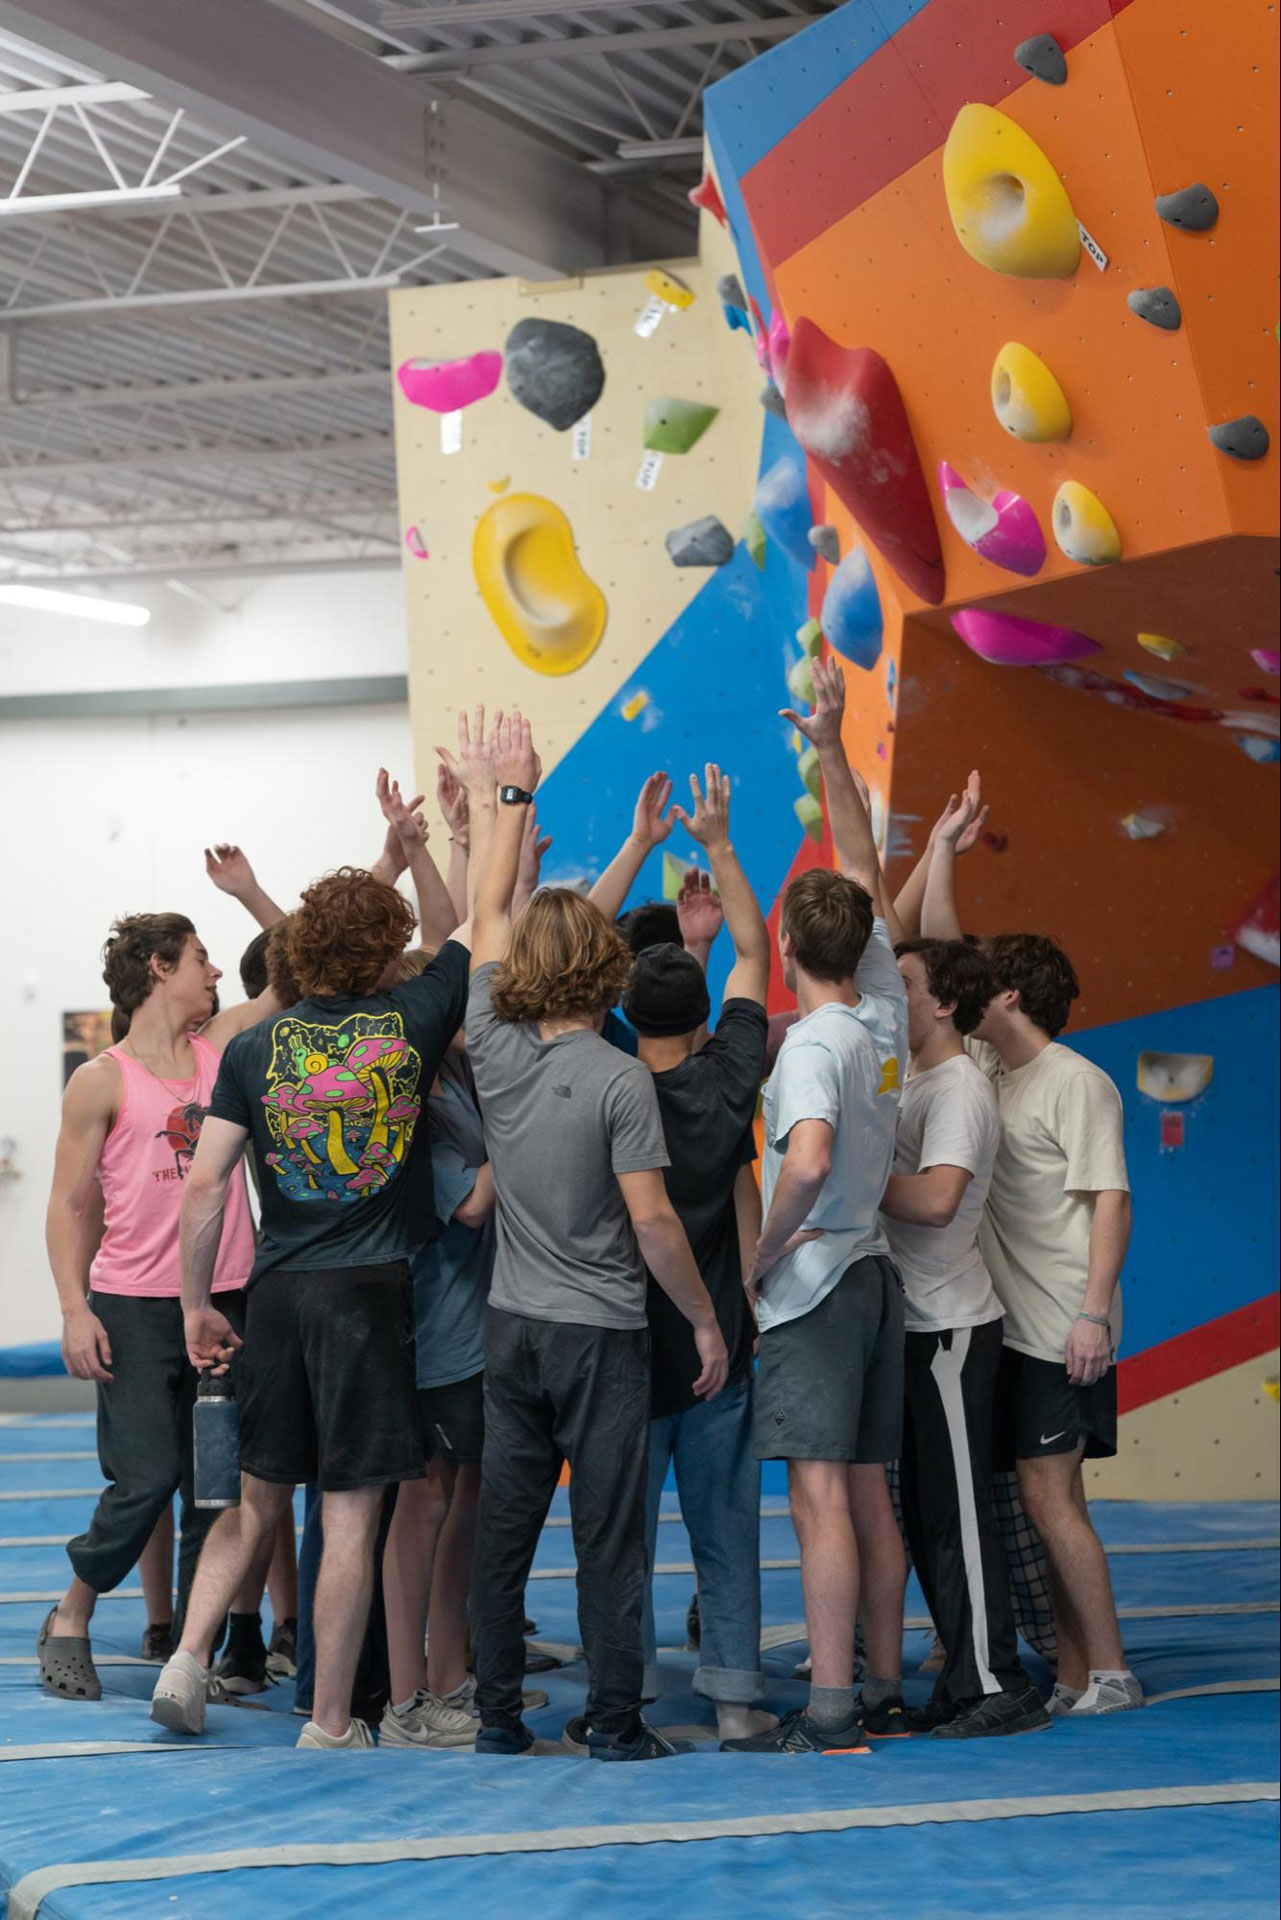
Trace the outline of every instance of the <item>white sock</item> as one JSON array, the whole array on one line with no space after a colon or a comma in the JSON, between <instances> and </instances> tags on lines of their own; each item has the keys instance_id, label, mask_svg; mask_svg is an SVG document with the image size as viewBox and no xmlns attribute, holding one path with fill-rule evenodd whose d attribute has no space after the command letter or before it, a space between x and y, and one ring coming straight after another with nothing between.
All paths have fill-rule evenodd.
<instances>
[{"instance_id":1,"label":"white sock","mask_svg":"<svg viewBox=\"0 0 1281 1920\"><path fill-rule=\"evenodd\" d=\"M392 1711L395 1716L402 1717L410 1711L417 1703L417 1695L416 1693L403 1702L393 1704Z\"/></svg>"},{"instance_id":2,"label":"white sock","mask_svg":"<svg viewBox=\"0 0 1281 1920\"><path fill-rule=\"evenodd\" d=\"M1125 1681L1134 1677L1130 1669L1120 1670L1089 1670L1089 1680L1091 1684L1110 1680Z\"/></svg>"},{"instance_id":3,"label":"white sock","mask_svg":"<svg viewBox=\"0 0 1281 1920\"><path fill-rule=\"evenodd\" d=\"M1073 1688L1062 1683L1056 1682L1051 1697L1073 1705L1083 1697L1085 1690Z\"/></svg>"}]
</instances>

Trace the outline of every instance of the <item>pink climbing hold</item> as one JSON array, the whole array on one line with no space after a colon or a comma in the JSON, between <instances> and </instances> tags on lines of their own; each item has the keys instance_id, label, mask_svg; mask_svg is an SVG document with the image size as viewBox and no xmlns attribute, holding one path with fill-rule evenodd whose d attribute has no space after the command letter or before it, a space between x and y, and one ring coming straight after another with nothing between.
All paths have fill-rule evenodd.
<instances>
[{"instance_id":1,"label":"pink climbing hold","mask_svg":"<svg viewBox=\"0 0 1281 1920\"><path fill-rule=\"evenodd\" d=\"M688 199L693 206L708 213L724 227L728 225L727 213L714 178L705 171L699 185L688 192Z\"/></svg>"},{"instance_id":2,"label":"pink climbing hold","mask_svg":"<svg viewBox=\"0 0 1281 1920\"><path fill-rule=\"evenodd\" d=\"M499 351L482 350L464 359L436 362L420 359L407 360L397 368L397 380L406 399L411 403L441 414L453 413L489 396L498 386L503 370L503 356Z\"/></svg>"},{"instance_id":3,"label":"pink climbing hold","mask_svg":"<svg viewBox=\"0 0 1281 1920\"><path fill-rule=\"evenodd\" d=\"M415 525L410 527L406 532L404 538L404 544L414 558L420 560L427 560L429 556L429 550L419 527Z\"/></svg>"},{"instance_id":4,"label":"pink climbing hold","mask_svg":"<svg viewBox=\"0 0 1281 1920\"><path fill-rule=\"evenodd\" d=\"M874 349L841 347L806 317L801 317L792 332L787 372L788 424L822 477L859 522L865 533L911 591L932 606L945 598L944 562L930 495L900 391L889 365Z\"/></svg>"},{"instance_id":5,"label":"pink climbing hold","mask_svg":"<svg viewBox=\"0 0 1281 1920\"><path fill-rule=\"evenodd\" d=\"M1251 650L1251 658L1261 671L1274 675L1281 674L1281 651L1274 649L1260 648Z\"/></svg>"},{"instance_id":6,"label":"pink climbing hold","mask_svg":"<svg viewBox=\"0 0 1281 1920\"><path fill-rule=\"evenodd\" d=\"M769 326L767 343L769 368L776 383L780 388L784 387L791 340L790 331L783 315L781 311L774 313Z\"/></svg>"},{"instance_id":7,"label":"pink climbing hold","mask_svg":"<svg viewBox=\"0 0 1281 1920\"><path fill-rule=\"evenodd\" d=\"M1275 967L1281 965L1281 876L1275 876L1252 903L1234 930L1235 943Z\"/></svg>"},{"instance_id":8,"label":"pink climbing hold","mask_svg":"<svg viewBox=\"0 0 1281 1920\"><path fill-rule=\"evenodd\" d=\"M948 462L939 462L938 482L943 505L951 524L970 547L983 558L1008 571L1027 577L1035 576L1044 564L1047 548L1035 511L1023 497L1006 489L996 492L990 502L973 492Z\"/></svg>"},{"instance_id":9,"label":"pink climbing hold","mask_svg":"<svg viewBox=\"0 0 1281 1920\"><path fill-rule=\"evenodd\" d=\"M959 636L972 651L991 664L1040 667L1056 665L1083 658L1101 649L1099 643L1076 631L1023 618L1006 613L970 607L951 616L952 625Z\"/></svg>"}]
</instances>

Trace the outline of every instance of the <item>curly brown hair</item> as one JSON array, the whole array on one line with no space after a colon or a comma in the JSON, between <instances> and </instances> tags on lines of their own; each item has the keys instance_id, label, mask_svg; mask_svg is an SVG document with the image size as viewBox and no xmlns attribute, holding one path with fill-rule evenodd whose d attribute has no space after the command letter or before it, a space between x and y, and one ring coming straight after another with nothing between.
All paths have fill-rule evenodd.
<instances>
[{"instance_id":1,"label":"curly brown hair","mask_svg":"<svg viewBox=\"0 0 1281 1920\"><path fill-rule=\"evenodd\" d=\"M802 873L789 884L782 900L780 930L791 939L796 965L816 979L836 983L851 978L862 956L872 930L875 906L864 887L834 871L819 868Z\"/></svg>"},{"instance_id":2,"label":"curly brown hair","mask_svg":"<svg viewBox=\"0 0 1281 1920\"><path fill-rule=\"evenodd\" d=\"M190 919L175 913L127 915L114 923L102 950L103 976L114 1010L129 1016L148 998L156 982L149 963L154 955L170 968L177 965L196 930Z\"/></svg>"},{"instance_id":3,"label":"curly brown hair","mask_svg":"<svg viewBox=\"0 0 1281 1920\"><path fill-rule=\"evenodd\" d=\"M625 940L590 901L568 888L547 888L536 893L514 924L508 949L493 979L492 1000L495 1012L506 1022L525 1023L602 1013L617 1003L629 980L634 958Z\"/></svg>"},{"instance_id":4,"label":"curly brown hair","mask_svg":"<svg viewBox=\"0 0 1281 1920\"><path fill-rule=\"evenodd\" d=\"M899 943L894 949L897 959L912 954L922 958L929 994L942 1006L953 1003L952 1024L961 1035L972 1034L977 1028L997 986L983 951L963 940L935 940L920 938Z\"/></svg>"},{"instance_id":5,"label":"curly brown hair","mask_svg":"<svg viewBox=\"0 0 1281 1920\"><path fill-rule=\"evenodd\" d=\"M263 955L263 984L258 993L269 986L281 1007L291 1007L304 997L300 989L290 961L288 949L289 928L293 915L289 913L267 930ZM257 998L256 993L247 997Z\"/></svg>"},{"instance_id":6,"label":"curly brown hair","mask_svg":"<svg viewBox=\"0 0 1281 1920\"><path fill-rule=\"evenodd\" d=\"M320 879L303 893L299 907L286 919L284 953L301 996L345 994L365 996L375 993L389 963L401 952L414 929L417 919L407 900L394 887L364 870L344 867Z\"/></svg>"},{"instance_id":7,"label":"curly brown hair","mask_svg":"<svg viewBox=\"0 0 1281 1920\"><path fill-rule=\"evenodd\" d=\"M1005 934L984 940L983 950L994 979L994 990L1018 991L1020 1010L1041 1030L1053 1040L1067 1024L1072 1003L1080 994L1079 980L1066 953L1050 938L1035 934Z\"/></svg>"}]
</instances>

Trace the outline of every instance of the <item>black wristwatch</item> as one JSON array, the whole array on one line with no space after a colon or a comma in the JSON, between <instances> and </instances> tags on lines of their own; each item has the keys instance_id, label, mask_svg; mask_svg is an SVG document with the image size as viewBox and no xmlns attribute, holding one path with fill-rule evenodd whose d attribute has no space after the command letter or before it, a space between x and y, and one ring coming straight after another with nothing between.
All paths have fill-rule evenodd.
<instances>
[{"instance_id":1,"label":"black wristwatch","mask_svg":"<svg viewBox=\"0 0 1281 1920\"><path fill-rule=\"evenodd\" d=\"M506 785L499 788L498 798L504 805L528 805L533 803L533 794L518 786L512 785Z\"/></svg>"}]
</instances>

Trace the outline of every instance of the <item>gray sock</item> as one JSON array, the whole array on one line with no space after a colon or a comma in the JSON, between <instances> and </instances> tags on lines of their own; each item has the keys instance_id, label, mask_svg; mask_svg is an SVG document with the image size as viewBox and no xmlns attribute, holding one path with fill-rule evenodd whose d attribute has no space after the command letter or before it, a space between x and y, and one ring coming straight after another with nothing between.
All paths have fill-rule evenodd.
<instances>
[{"instance_id":1,"label":"gray sock","mask_svg":"<svg viewBox=\"0 0 1281 1920\"><path fill-rule=\"evenodd\" d=\"M890 1679L884 1679L865 1673L862 1683L862 1703L867 1709L873 1710L887 1701L900 1698L902 1691L901 1675Z\"/></svg>"},{"instance_id":2,"label":"gray sock","mask_svg":"<svg viewBox=\"0 0 1281 1920\"><path fill-rule=\"evenodd\" d=\"M829 1688L811 1685L807 1712L815 1724L824 1729L834 1729L845 1725L855 1716L857 1695L853 1686L841 1688Z\"/></svg>"}]
</instances>

